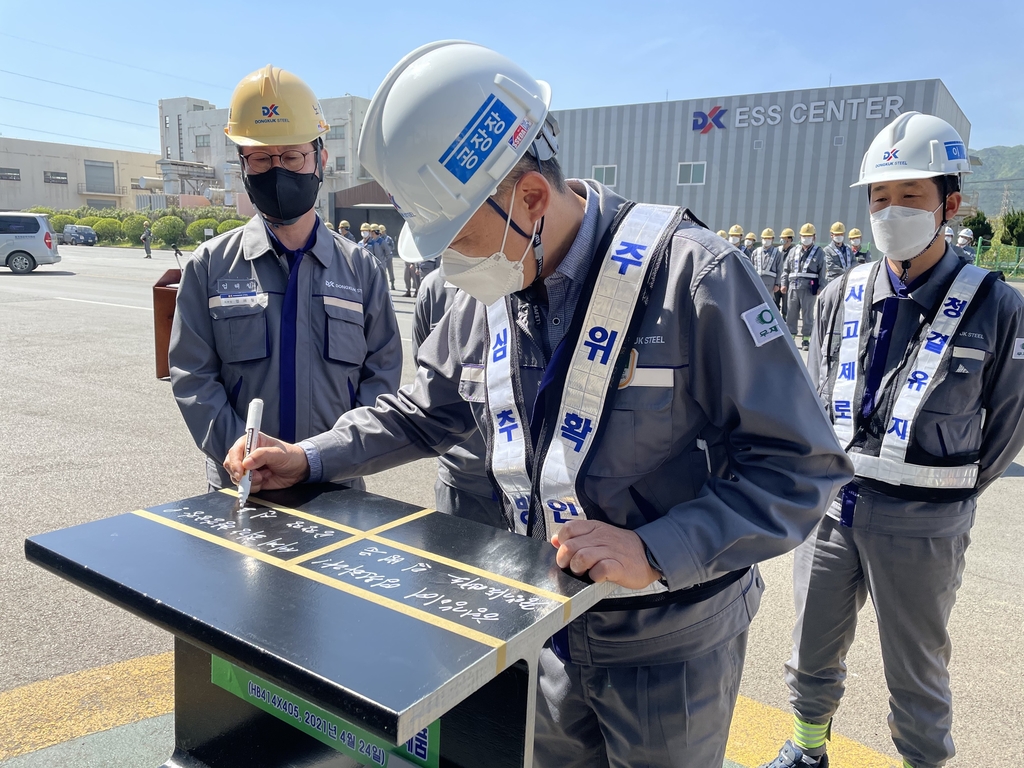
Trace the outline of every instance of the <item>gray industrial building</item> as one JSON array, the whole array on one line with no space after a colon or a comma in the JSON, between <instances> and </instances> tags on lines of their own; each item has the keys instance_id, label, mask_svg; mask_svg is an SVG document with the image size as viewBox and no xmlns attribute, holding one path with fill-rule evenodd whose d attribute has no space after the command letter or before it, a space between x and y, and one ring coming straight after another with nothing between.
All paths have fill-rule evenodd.
<instances>
[{"instance_id":1,"label":"gray industrial building","mask_svg":"<svg viewBox=\"0 0 1024 768\"><path fill-rule=\"evenodd\" d=\"M926 80L555 111L561 128L559 157L567 176L597 178L630 200L686 206L712 229L727 229L735 223L759 235L763 227L798 229L805 221L815 224L820 236L836 220L864 229L869 240L866 192L848 188L857 179L863 154L878 131L902 112L918 111L938 116L953 124L969 147L970 123L940 79Z\"/></svg>"}]
</instances>

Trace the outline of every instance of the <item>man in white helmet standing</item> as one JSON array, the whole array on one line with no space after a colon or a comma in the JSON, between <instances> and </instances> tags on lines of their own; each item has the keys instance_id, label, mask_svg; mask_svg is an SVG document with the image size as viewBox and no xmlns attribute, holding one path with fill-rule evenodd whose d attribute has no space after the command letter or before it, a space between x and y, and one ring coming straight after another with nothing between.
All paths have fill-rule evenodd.
<instances>
[{"instance_id":1,"label":"man in white helmet standing","mask_svg":"<svg viewBox=\"0 0 1024 768\"><path fill-rule=\"evenodd\" d=\"M221 465L223 454L244 431L248 404L254 397L264 400L263 430L290 442L325 431L343 411L375 401L378 395L398 390L402 367L402 343L383 273L368 253L324 225L314 208L327 157L322 138L329 129L313 91L294 74L269 65L245 77L234 90L225 133L238 147L245 188L258 214L242 227L203 243L184 264L168 352L172 390L195 442L207 457L207 480L214 489L232 483Z\"/></svg>"},{"instance_id":2,"label":"man in white helmet standing","mask_svg":"<svg viewBox=\"0 0 1024 768\"><path fill-rule=\"evenodd\" d=\"M308 480L352 478L444 451L480 429L507 529L552 544L551 564L621 586L612 596L553 637L540 659L535 766L721 766L745 651L747 629L763 588L755 563L794 548L818 522L828 498L852 476L794 348L745 258L680 208L632 204L596 182L564 179L556 159L558 126L549 114L550 88L498 53L470 43L445 41L413 51L390 72L367 109L359 146L359 162L387 190L406 224L399 236L399 251L442 259L443 276L462 291L419 351L415 382L371 407L343 415L330 432L292 446L264 437L243 468L254 468L254 486L277 487ZM242 446L234 446L225 463L233 475L243 472Z\"/></svg>"},{"instance_id":3,"label":"man in white helmet standing","mask_svg":"<svg viewBox=\"0 0 1024 768\"><path fill-rule=\"evenodd\" d=\"M965 145L955 130L940 118L910 111L880 131L865 154L857 186L866 187L874 242L884 258L855 268L823 293L808 369L857 473L853 481L842 488L815 533L797 551L793 570L797 620L786 678L795 715L794 735L770 767L827 766L826 741L844 689L846 655L853 642L858 613L869 595L876 615L890 703L889 727L905 768L938 768L954 756L948 664L952 647L946 627L961 580L978 496L1005 471L1024 444L1024 300L993 273L962 262L941 234L960 206L960 176L970 171Z\"/></svg>"},{"instance_id":4,"label":"man in white helmet standing","mask_svg":"<svg viewBox=\"0 0 1024 768\"><path fill-rule=\"evenodd\" d=\"M963 254L963 259L968 263L975 264L976 254L973 244L974 237L973 232L970 228L965 228L960 230L957 239L957 245L959 249Z\"/></svg>"}]
</instances>

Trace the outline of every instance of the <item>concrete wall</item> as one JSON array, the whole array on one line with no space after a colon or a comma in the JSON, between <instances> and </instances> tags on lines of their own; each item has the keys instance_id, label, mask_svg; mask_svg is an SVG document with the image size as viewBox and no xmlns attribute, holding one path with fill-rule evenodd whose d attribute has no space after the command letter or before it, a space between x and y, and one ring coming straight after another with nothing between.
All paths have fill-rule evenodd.
<instances>
[{"instance_id":1,"label":"concrete wall","mask_svg":"<svg viewBox=\"0 0 1024 768\"><path fill-rule=\"evenodd\" d=\"M20 181L0 179L0 210L20 210L35 206L46 206L54 208L73 209L86 205L88 200L100 200L114 203L115 207L135 209L134 197L144 192L132 189L132 180L144 176L156 176L156 162L161 156L153 154L0 137L0 168L19 169ZM113 163L115 194L105 194L88 191L79 192L79 186L86 183L85 160ZM45 183L43 174L48 171L67 174L67 183Z\"/></svg>"}]
</instances>

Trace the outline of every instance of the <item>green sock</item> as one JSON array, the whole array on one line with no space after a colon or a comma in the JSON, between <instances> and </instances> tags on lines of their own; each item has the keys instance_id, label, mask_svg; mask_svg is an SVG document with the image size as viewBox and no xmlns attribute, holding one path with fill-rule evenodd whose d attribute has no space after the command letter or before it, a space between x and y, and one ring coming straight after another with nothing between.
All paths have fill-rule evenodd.
<instances>
[{"instance_id":1,"label":"green sock","mask_svg":"<svg viewBox=\"0 0 1024 768\"><path fill-rule=\"evenodd\" d=\"M830 723L818 725L806 722L794 716L794 731L793 742L804 751L823 749L830 730Z\"/></svg>"}]
</instances>

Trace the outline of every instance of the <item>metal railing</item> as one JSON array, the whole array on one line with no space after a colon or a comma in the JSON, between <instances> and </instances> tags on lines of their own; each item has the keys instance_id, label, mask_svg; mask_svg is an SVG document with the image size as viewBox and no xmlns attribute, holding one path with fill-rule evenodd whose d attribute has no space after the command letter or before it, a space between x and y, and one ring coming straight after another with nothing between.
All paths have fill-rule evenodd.
<instances>
[{"instance_id":1,"label":"metal railing","mask_svg":"<svg viewBox=\"0 0 1024 768\"><path fill-rule=\"evenodd\" d=\"M102 195L111 196L126 196L128 193L128 189L126 186L114 187L112 191L107 191L108 188L104 190L90 189L87 182L80 182L78 185L78 193L81 194Z\"/></svg>"},{"instance_id":2,"label":"metal railing","mask_svg":"<svg viewBox=\"0 0 1024 768\"><path fill-rule=\"evenodd\" d=\"M994 244L990 241L979 240L977 248L976 263L981 266L994 271L1002 271L1007 278L1015 278L1024 277L1024 248L1011 245Z\"/></svg>"}]
</instances>

